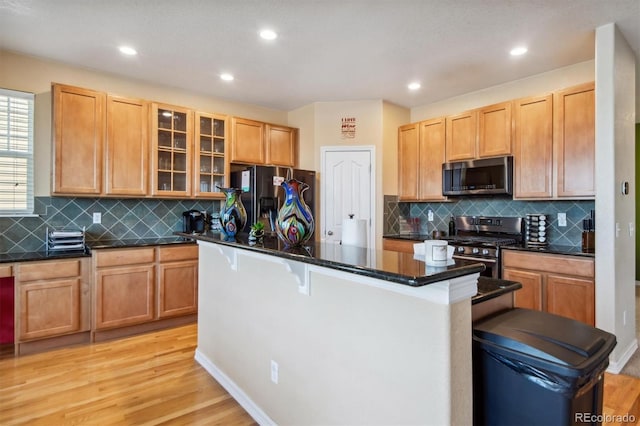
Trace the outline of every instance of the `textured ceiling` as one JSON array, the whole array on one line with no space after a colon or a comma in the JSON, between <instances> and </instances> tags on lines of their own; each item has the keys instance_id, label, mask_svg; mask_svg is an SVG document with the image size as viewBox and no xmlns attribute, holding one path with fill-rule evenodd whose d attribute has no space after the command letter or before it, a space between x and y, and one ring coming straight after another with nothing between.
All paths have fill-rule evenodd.
<instances>
[{"instance_id":1,"label":"textured ceiling","mask_svg":"<svg viewBox=\"0 0 640 426\"><path fill-rule=\"evenodd\" d=\"M234 0L0 0L0 48L183 89L224 99L284 110L291 110L313 102L382 99L411 108L594 58L594 28L615 21L636 54L640 57L640 0ZM259 39L257 30L267 26L274 29L281 35L274 43ZM138 57L124 57L116 50L121 43L136 46ZM517 44L528 45L529 54L513 59L507 52ZM237 79L229 84L218 79L221 72L232 72ZM405 86L415 79L423 84L418 92L410 92Z\"/></svg>"}]
</instances>

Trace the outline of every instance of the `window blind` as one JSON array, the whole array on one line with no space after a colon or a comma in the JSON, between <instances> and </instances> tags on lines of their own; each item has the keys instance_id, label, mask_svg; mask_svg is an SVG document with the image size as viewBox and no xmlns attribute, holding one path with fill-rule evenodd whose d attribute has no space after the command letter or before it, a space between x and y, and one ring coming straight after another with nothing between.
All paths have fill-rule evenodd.
<instances>
[{"instance_id":1,"label":"window blind","mask_svg":"<svg viewBox=\"0 0 640 426\"><path fill-rule=\"evenodd\" d=\"M32 214L34 201L33 190L33 139L34 95L29 93L0 89L0 215L9 215Z\"/></svg>"}]
</instances>

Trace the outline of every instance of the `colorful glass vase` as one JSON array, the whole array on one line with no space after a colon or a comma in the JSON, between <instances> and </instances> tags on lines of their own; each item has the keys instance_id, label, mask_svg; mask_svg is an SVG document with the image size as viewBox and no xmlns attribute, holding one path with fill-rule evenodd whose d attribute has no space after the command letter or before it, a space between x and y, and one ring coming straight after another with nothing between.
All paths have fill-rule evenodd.
<instances>
[{"instance_id":1,"label":"colorful glass vase","mask_svg":"<svg viewBox=\"0 0 640 426\"><path fill-rule=\"evenodd\" d=\"M225 188L217 186L224 193L226 198L220 213L221 232L226 236L232 238L239 232L243 230L247 221L247 214L244 206L242 203L240 195L242 191L236 188Z\"/></svg>"},{"instance_id":2,"label":"colorful glass vase","mask_svg":"<svg viewBox=\"0 0 640 426\"><path fill-rule=\"evenodd\" d=\"M276 224L276 233L280 240L284 242L285 246L292 247L299 246L311 238L314 231L314 220L311 210L304 201L303 192L309 188L309 185L295 179L284 180L281 185L285 191L285 200L278 213Z\"/></svg>"}]
</instances>

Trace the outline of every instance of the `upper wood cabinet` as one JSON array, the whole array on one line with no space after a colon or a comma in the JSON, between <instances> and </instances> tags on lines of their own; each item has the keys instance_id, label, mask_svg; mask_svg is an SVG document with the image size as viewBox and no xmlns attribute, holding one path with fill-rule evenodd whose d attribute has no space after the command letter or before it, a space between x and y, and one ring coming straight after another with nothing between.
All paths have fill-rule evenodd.
<instances>
[{"instance_id":1,"label":"upper wood cabinet","mask_svg":"<svg viewBox=\"0 0 640 426\"><path fill-rule=\"evenodd\" d=\"M553 142L553 101L550 95L515 100L514 105L515 112L514 141L514 198L548 198L552 196L553 183L552 174Z\"/></svg>"},{"instance_id":2,"label":"upper wood cabinet","mask_svg":"<svg viewBox=\"0 0 640 426\"><path fill-rule=\"evenodd\" d=\"M105 133L105 104L106 94L99 92L58 84L54 84L52 88L53 92L53 172L52 193L58 195L99 195L102 191L102 176L103 148Z\"/></svg>"},{"instance_id":3,"label":"upper wood cabinet","mask_svg":"<svg viewBox=\"0 0 640 426\"><path fill-rule=\"evenodd\" d=\"M168 105L153 103L151 112L152 120L152 195L182 197L191 196L193 157L193 111L185 108Z\"/></svg>"},{"instance_id":4,"label":"upper wood cabinet","mask_svg":"<svg viewBox=\"0 0 640 426\"><path fill-rule=\"evenodd\" d=\"M588 83L554 93L554 141L556 158L557 182L557 197L595 197L595 98L594 83Z\"/></svg>"},{"instance_id":5,"label":"upper wood cabinet","mask_svg":"<svg viewBox=\"0 0 640 426\"><path fill-rule=\"evenodd\" d=\"M398 130L398 169L399 173L398 178L398 195L400 201L414 200L418 200L419 182L419 131L420 127L418 123L401 126Z\"/></svg>"},{"instance_id":6,"label":"upper wood cabinet","mask_svg":"<svg viewBox=\"0 0 640 426\"><path fill-rule=\"evenodd\" d=\"M293 167L297 166L297 129L284 126L270 124L242 118L234 117L232 121L232 133L230 161L242 163Z\"/></svg>"},{"instance_id":7,"label":"upper wood cabinet","mask_svg":"<svg viewBox=\"0 0 640 426\"><path fill-rule=\"evenodd\" d=\"M241 118L233 117L232 122L233 133L232 140L232 146L230 160L232 162L241 162L253 164L265 164L265 134L264 136L265 123Z\"/></svg>"},{"instance_id":8,"label":"upper wood cabinet","mask_svg":"<svg viewBox=\"0 0 640 426\"><path fill-rule=\"evenodd\" d=\"M446 117L446 161L454 161L472 159L476 157L477 125L477 120L478 112L475 110L452 116Z\"/></svg>"},{"instance_id":9,"label":"upper wood cabinet","mask_svg":"<svg viewBox=\"0 0 640 426\"><path fill-rule=\"evenodd\" d=\"M148 138L149 108L147 101L115 97L108 95L107 100L107 131L105 151L105 194L110 195L137 196L146 196L148 192L148 180L149 142Z\"/></svg>"},{"instance_id":10,"label":"upper wood cabinet","mask_svg":"<svg viewBox=\"0 0 640 426\"><path fill-rule=\"evenodd\" d=\"M228 172L228 158L226 154L228 147L228 121L227 116L216 114L210 114L197 112L195 116L195 134L194 161L194 183L193 192L196 197L224 198L218 187L226 187Z\"/></svg>"},{"instance_id":11,"label":"upper wood cabinet","mask_svg":"<svg viewBox=\"0 0 640 426\"><path fill-rule=\"evenodd\" d=\"M512 102L504 102L497 104L481 108L478 112L478 157L491 157L505 155L510 155L512 152Z\"/></svg>"},{"instance_id":12,"label":"upper wood cabinet","mask_svg":"<svg viewBox=\"0 0 640 426\"><path fill-rule=\"evenodd\" d=\"M265 128L266 150L266 164L290 167L296 167L297 147L297 129L281 126L266 124Z\"/></svg>"}]
</instances>

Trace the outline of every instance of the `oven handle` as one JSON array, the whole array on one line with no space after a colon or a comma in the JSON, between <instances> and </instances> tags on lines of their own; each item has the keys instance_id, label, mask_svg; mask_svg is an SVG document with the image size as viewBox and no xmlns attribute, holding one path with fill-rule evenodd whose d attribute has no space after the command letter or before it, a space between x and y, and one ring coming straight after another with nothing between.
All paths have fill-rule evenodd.
<instances>
[{"instance_id":1,"label":"oven handle","mask_svg":"<svg viewBox=\"0 0 640 426\"><path fill-rule=\"evenodd\" d=\"M475 261L479 263L490 263L495 264L497 263L497 259L492 259L473 257L456 255L452 255L454 259L466 260Z\"/></svg>"}]
</instances>

